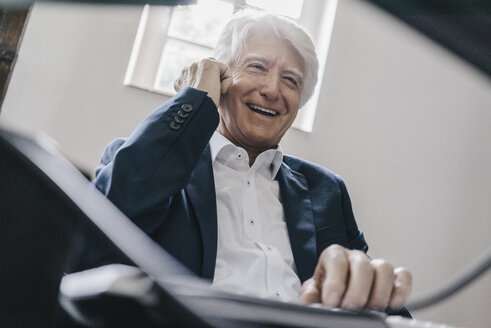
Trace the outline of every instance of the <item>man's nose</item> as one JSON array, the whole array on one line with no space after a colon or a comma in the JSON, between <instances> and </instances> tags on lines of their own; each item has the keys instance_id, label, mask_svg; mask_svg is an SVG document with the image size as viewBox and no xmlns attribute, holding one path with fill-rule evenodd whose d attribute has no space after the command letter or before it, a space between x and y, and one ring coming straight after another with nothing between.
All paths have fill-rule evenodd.
<instances>
[{"instance_id":1,"label":"man's nose","mask_svg":"<svg viewBox=\"0 0 491 328\"><path fill-rule=\"evenodd\" d=\"M267 100L271 101L275 101L279 99L280 95L280 78L272 75L268 75L263 78L261 82L260 91L261 96L265 97Z\"/></svg>"}]
</instances>

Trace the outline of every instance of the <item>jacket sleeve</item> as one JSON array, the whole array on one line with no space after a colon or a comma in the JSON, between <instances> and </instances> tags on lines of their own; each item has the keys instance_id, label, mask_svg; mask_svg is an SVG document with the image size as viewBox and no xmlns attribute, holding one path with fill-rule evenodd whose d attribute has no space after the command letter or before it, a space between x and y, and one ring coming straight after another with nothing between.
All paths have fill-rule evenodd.
<instances>
[{"instance_id":1,"label":"jacket sleeve","mask_svg":"<svg viewBox=\"0 0 491 328\"><path fill-rule=\"evenodd\" d=\"M205 92L191 88L185 88L142 121L130 136L126 139L118 139L109 144L102 157L100 166L96 170L96 177L93 184L124 213L130 218L144 231L150 235L160 226L163 220L162 212L165 208L167 200L187 184L194 168L218 124L219 120L218 112L215 105Z\"/></svg>"},{"instance_id":2,"label":"jacket sleeve","mask_svg":"<svg viewBox=\"0 0 491 328\"><path fill-rule=\"evenodd\" d=\"M368 251L368 245L365 239L362 231L358 228L353 212L350 198L345 184L343 180L338 176L336 176L338 181L339 186L341 191L341 203L347 239L347 247L350 249L357 249L366 252Z\"/></svg>"},{"instance_id":3,"label":"jacket sleeve","mask_svg":"<svg viewBox=\"0 0 491 328\"><path fill-rule=\"evenodd\" d=\"M150 236L163 224L170 197L182 189L188 182L195 167L219 122L218 112L214 103L205 92L191 88L185 88L142 121L129 137L114 140L107 147L96 170L96 177L93 183L98 189L139 227ZM67 268L67 272L75 272L111 263L119 263L132 264L122 253L94 231L90 230L83 234L82 238L73 251L72 263Z\"/></svg>"}]
</instances>

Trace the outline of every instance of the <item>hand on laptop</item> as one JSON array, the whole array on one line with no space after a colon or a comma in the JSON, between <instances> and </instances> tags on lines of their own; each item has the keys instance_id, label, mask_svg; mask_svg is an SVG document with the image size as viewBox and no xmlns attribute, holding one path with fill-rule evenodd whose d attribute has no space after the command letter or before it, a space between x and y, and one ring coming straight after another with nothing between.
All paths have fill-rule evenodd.
<instances>
[{"instance_id":1,"label":"hand on laptop","mask_svg":"<svg viewBox=\"0 0 491 328\"><path fill-rule=\"evenodd\" d=\"M332 245L322 252L313 276L303 284L299 295L300 300L310 303L322 303L330 307L339 307L349 310L358 310L365 308L383 311L388 306L393 309L399 309L403 307L409 298L412 286L412 274L405 268L395 268L387 261L379 259L371 260L364 252L356 250L350 250L338 245Z\"/></svg>"}]
</instances>

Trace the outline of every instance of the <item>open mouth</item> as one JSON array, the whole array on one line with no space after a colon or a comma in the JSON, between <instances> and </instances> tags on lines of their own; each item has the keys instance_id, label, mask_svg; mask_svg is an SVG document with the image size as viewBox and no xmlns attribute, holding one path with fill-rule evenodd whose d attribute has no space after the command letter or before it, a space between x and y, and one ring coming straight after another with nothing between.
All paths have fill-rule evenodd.
<instances>
[{"instance_id":1,"label":"open mouth","mask_svg":"<svg viewBox=\"0 0 491 328\"><path fill-rule=\"evenodd\" d=\"M258 106L253 104L247 103L247 106L253 111L260 114L268 116L277 116L279 113L274 110L269 109Z\"/></svg>"}]
</instances>

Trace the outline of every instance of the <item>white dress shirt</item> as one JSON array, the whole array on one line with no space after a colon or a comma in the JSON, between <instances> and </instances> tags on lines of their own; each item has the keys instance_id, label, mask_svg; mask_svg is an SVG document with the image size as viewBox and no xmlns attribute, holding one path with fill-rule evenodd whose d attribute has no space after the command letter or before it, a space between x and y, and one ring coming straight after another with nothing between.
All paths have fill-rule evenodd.
<instances>
[{"instance_id":1,"label":"white dress shirt","mask_svg":"<svg viewBox=\"0 0 491 328\"><path fill-rule=\"evenodd\" d=\"M295 301L298 297L301 283L297 275L280 197L279 183L273 179L281 166L283 155L280 149L271 149L261 153L250 168L248 154L244 149L236 146L216 131L210 141L217 205L218 233L218 246L213 288L235 293L266 298L273 298L284 301Z\"/></svg>"}]
</instances>

